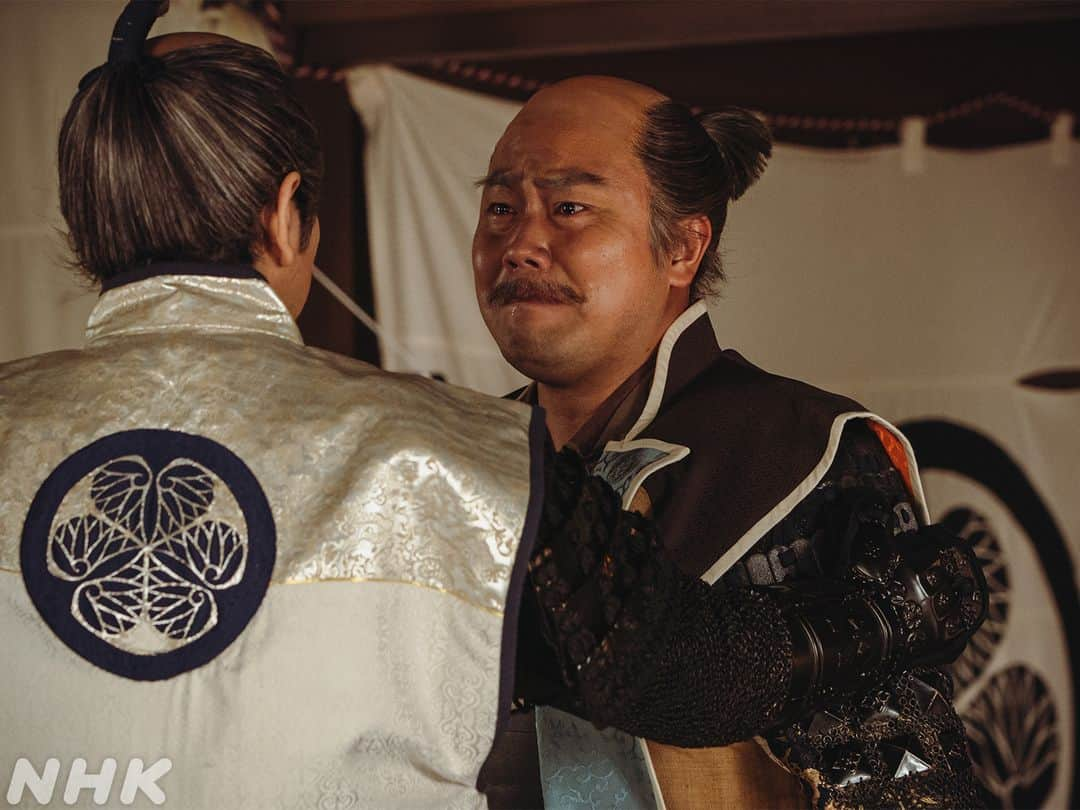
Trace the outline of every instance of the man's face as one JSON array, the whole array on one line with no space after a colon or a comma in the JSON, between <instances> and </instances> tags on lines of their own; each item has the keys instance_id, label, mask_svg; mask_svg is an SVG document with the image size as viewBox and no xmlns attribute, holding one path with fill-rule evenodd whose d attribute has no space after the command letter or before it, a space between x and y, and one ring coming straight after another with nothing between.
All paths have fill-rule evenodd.
<instances>
[{"instance_id":1,"label":"man's face","mask_svg":"<svg viewBox=\"0 0 1080 810\"><path fill-rule=\"evenodd\" d=\"M647 358L671 319L664 320L671 285L654 257L649 238L649 183L634 148L643 101L593 90L586 80L576 80L539 93L509 126L493 152L483 190L479 220L473 242L474 281L482 316L504 355L524 375L552 385L567 386L606 372L629 357L638 365Z\"/></svg>"}]
</instances>

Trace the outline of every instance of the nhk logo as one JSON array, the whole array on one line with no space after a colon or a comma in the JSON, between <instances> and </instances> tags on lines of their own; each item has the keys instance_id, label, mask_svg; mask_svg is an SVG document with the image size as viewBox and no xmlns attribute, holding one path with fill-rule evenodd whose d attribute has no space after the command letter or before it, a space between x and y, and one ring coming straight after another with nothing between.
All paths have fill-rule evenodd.
<instances>
[{"instance_id":1,"label":"nhk logo","mask_svg":"<svg viewBox=\"0 0 1080 810\"><path fill-rule=\"evenodd\" d=\"M6 796L9 805L21 803L27 791L41 805L52 803L61 772L61 761L55 757L45 760L43 769L39 772L31 761L21 757L14 765ZM74 806L83 791L91 791L94 804L105 805L110 799L118 769L117 759L105 758L98 773L88 772L86 759L76 758L71 762L62 795L63 803ZM157 782L172 769L172 760L162 757L147 768L141 758L132 758L119 785L119 804L131 806L140 792L155 805L163 805L167 796Z\"/></svg>"}]
</instances>

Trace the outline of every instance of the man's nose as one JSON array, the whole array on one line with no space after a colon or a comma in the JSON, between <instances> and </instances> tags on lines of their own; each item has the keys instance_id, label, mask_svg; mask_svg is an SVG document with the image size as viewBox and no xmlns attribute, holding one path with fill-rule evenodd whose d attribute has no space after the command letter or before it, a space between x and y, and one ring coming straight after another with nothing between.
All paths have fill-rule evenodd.
<instances>
[{"instance_id":1,"label":"man's nose","mask_svg":"<svg viewBox=\"0 0 1080 810\"><path fill-rule=\"evenodd\" d=\"M530 215L521 218L510 242L507 246L503 256L503 268L513 271L526 270L546 271L551 265L550 234L542 216Z\"/></svg>"}]
</instances>

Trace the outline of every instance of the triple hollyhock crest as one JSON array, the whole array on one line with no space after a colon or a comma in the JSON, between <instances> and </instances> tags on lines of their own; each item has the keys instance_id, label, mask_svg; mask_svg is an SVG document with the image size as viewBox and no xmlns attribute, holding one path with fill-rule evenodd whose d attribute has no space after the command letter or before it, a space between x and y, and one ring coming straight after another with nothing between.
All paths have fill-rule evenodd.
<instances>
[{"instance_id":1,"label":"triple hollyhock crest","mask_svg":"<svg viewBox=\"0 0 1080 810\"><path fill-rule=\"evenodd\" d=\"M226 447L206 437L167 430L146 430L118 432L91 443L60 463L40 487L25 521L20 556L26 590L44 621L67 646L92 663L115 674L143 681L169 678L208 663L224 651L254 617L266 593L276 557L276 536L271 509L259 482L244 462Z\"/></svg>"},{"instance_id":2,"label":"triple hollyhock crest","mask_svg":"<svg viewBox=\"0 0 1080 810\"><path fill-rule=\"evenodd\" d=\"M188 459L176 459L155 475L144 459L136 455L109 461L84 478L65 498L54 521L47 547L47 571L57 578L77 584L70 606L74 618L87 630L116 647L137 654L152 654L177 649L203 636L219 622L218 592L236 585L244 575L248 545L243 517L227 487L208 468Z\"/></svg>"}]
</instances>

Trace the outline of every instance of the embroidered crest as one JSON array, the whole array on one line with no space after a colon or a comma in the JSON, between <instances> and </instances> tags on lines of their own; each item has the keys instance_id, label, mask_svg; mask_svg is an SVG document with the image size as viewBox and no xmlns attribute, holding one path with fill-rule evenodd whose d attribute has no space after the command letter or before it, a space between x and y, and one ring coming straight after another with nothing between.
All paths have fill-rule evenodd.
<instances>
[{"instance_id":1,"label":"embroidered crest","mask_svg":"<svg viewBox=\"0 0 1080 810\"><path fill-rule=\"evenodd\" d=\"M225 649L252 619L266 592L275 557L275 528L266 498L250 470L230 450L206 438L167 430L134 430L106 436L77 452L55 468L37 493L25 523L20 561L27 590L43 619L63 642L90 662L113 673L138 680L155 680L172 677L208 662Z\"/></svg>"}]
</instances>

